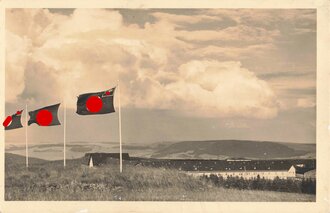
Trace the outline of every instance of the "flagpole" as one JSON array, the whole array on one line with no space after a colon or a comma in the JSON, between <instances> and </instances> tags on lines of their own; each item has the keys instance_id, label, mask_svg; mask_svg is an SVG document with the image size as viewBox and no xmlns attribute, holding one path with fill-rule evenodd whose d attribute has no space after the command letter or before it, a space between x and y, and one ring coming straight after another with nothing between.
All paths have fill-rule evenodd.
<instances>
[{"instance_id":1,"label":"flagpole","mask_svg":"<svg viewBox=\"0 0 330 213\"><path fill-rule=\"evenodd\" d=\"M26 105L25 120L26 125L25 126L25 141L26 145L25 143L26 147L26 166L28 169L28 131L27 133L28 125L28 118L27 116L28 112L27 103Z\"/></svg>"},{"instance_id":2,"label":"flagpole","mask_svg":"<svg viewBox=\"0 0 330 213\"><path fill-rule=\"evenodd\" d=\"M64 145L63 154L64 159L63 164L65 168L66 166L66 104L64 101L64 126L63 124L64 132L64 136L63 141L64 139L63 147Z\"/></svg>"},{"instance_id":3,"label":"flagpole","mask_svg":"<svg viewBox=\"0 0 330 213\"><path fill-rule=\"evenodd\" d=\"M122 173L122 142L121 127L121 110L120 95L119 80L118 81L118 97L119 113L119 135L120 151L120 173Z\"/></svg>"}]
</instances>

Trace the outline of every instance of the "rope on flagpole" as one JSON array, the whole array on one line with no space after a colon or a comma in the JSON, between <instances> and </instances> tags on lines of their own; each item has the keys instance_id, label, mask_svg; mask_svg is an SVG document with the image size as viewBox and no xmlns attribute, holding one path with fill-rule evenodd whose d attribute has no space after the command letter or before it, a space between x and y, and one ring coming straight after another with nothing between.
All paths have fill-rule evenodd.
<instances>
[{"instance_id":1,"label":"rope on flagpole","mask_svg":"<svg viewBox=\"0 0 330 213\"><path fill-rule=\"evenodd\" d=\"M119 80L118 81L118 97L119 113L119 134L120 150L120 173L122 173L122 142L121 127L121 110L120 95Z\"/></svg>"},{"instance_id":2,"label":"rope on flagpole","mask_svg":"<svg viewBox=\"0 0 330 213\"><path fill-rule=\"evenodd\" d=\"M26 105L25 120L26 125L25 126L25 141L26 145L25 143L26 147L26 166L28 169L28 163L29 165L28 158L28 130L27 132L28 126L28 118L27 116L28 112L27 103Z\"/></svg>"}]
</instances>

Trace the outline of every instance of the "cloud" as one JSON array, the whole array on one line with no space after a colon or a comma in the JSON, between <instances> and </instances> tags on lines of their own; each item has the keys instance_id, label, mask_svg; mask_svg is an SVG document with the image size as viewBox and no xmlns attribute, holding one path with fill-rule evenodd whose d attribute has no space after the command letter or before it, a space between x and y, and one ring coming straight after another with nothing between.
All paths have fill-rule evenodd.
<instances>
[{"instance_id":1,"label":"cloud","mask_svg":"<svg viewBox=\"0 0 330 213\"><path fill-rule=\"evenodd\" d=\"M25 100L38 104L59 100L66 100L68 107L74 108L77 94L102 90L116 85L118 78L121 82L121 99L124 107L156 109L168 109L197 116L272 118L278 114L279 103L275 88L285 88L289 80L277 78L271 81L261 79L253 71L242 64L241 60L266 55L278 50L275 41L282 35L279 29L268 29L261 25L257 26L248 25L242 20L237 20L237 24L220 29L185 29L186 25L214 21L224 22L229 16L224 12L222 16L208 13L191 16L162 13L151 13L157 20L153 22L146 21L144 25L128 24L124 19L120 12L116 10L86 9L76 9L70 16L50 12L46 9L6 10L7 41L6 74L6 102ZM228 45L207 44L203 45L197 42L208 42L212 40L224 41ZM290 88L299 87L298 83L293 83ZM15 86L8 86L9 81L15 82ZM309 80L303 86L312 86Z\"/></svg>"},{"instance_id":2,"label":"cloud","mask_svg":"<svg viewBox=\"0 0 330 213\"><path fill-rule=\"evenodd\" d=\"M124 85L126 97L125 104L139 108L173 109L187 115L214 117L226 117L235 116L244 117L267 118L276 116L277 112L277 104L275 94L265 81L258 79L255 74L246 69L242 68L240 63L232 61L228 62L208 61L191 61L180 66L178 72L164 72L158 73L140 72L139 77L131 81L129 90Z\"/></svg>"},{"instance_id":3,"label":"cloud","mask_svg":"<svg viewBox=\"0 0 330 213\"><path fill-rule=\"evenodd\" d=\"M6 100L10 102L16 100L17 96L21 94L24 90L25 86L24 82L25 68L28 61L29 54L29 50L31 47L30 41L23 37L18 36L8 31L6 33L6 46L7 44L6 53L6 71L5 75L6 81L6 87L5 92Z\"/></svg>"},{"instance_id":4,"label":"cloud","mask_svg":"<svg viewBox=\"0 0 330 213\"><path fill-rule=\"evenodd\" d=\"M279 36L280 32L277 30L267 30L263 28L255 27L251 27L244 25L238 25L232 26L219 31L202 30L198 31L187 31L181 30L183 31L178 32L178 36L184 40L193 41L207 41L211 40L230 41L257 43L266 42L270 42L274 41L274 38Z\"/></svg>"},{"instance_id":5,"label":"cloud","mask_svg":"<svg viewBox=\"0 0 330 213\"><path fill-rule=\"evenodd\" d=\"M202 15L185 15L179 14L181 15L176 14L172 14L159 12L155 12L151 14L151 15L156 18L157 21L165 21L170 23L174 25L175 26L179 26L187 24L195 24L200 22L217 21L222 21L222 18L219 16L211 16L200 14Z\"/></svg>"},{"instance_id":6,"label":"cloud","mask_svg":"<svg viewBox=\"0 0 330 213\"><path fill-rule=\"evenodd\" d=\"M296 27L304 27L312 29L316 27L316 9L228 9L216 9L218 10L211 9L200 11L200 13L212 17L222 17L222 19L230 19L237 23L235 24L241 25L256 26L270 29L280 27L278 26L284 24L288 25L293 26L292 31Z\"/></svg>"},{"instance_id":7,"label":"cloud","mask_svg":"<svg viewBox=\"0 0 330 213\"><path fill-rule=\"evenodd\" d=\"M264 73L257 76L263 79L283 78L294 78L298 77L307 76L311 77L316 74L313 74L315 73L304 71L306 72L299 72L287 71L284 71L280 72Z\"/></svg>"},{"instance_id":8,"label":"cloud","mask_svg":"<svg viewBox=\"0 0 330 213\"><path fill-rule=\"evenodd\" d=\"M33 61L29 61L26 65L25 70L25 74L24 78L27 86L29 86L18 96L25 97L30 104L36 104L45 105L56 102L61 102L63 99L61 95L62 94L57 92L62 90L61 86L58 81L61 80L57 76L56 72L50 67L40 62Z\"/></svg>"},{"instance_id":9,"label":"cloud","mask_svg":"<svg viewBox=\"0 0 330 213\"><path fill-rule=\"evenodd\" d=\"M309 106L316 105L316 72L310 71L305 71L305 69L298 69L297 66L289 66L287 65L283 67L290 71L269 72L258 75L258 77L267 81L269 85L273 88L278 97L280 97L278 101L280 106L279 109L283 111L284 110L288 110L294 108L302 108L307 106L307 104L302 104L308 102Z\"/></svg>"},{"instance_id":10,"label":"cloud","mask_svg":"<svg viewBox=\"0 0 330 213\"><path fill-rule=\"evenodd\" d=\"M55 23L67 18L61 15L55 15L51 14L48 10L32 9L23 10L21 9L6 9L6 30L30 41L34 47L42 45L45 41L54 32L50 29L58 28L58 24Z\"/></svg>"},{"instance_id":11,"label":"cloud","mask_svg":"<svg viewBox=\"0 0 330 213\"><path fill-rule=\"evenodd\" d=\"M260 57L265 55L265 54L270 52L276 50L276 48L273 44L269 43L263 43L265 44L250 45L242 47L224 47L212 45L200 48L195 48L188 53L194 56L198 55L199 57L214 58L219 58L219 57L228 59L233 58L247 58L251 56L252 53L256 57Z\"/></svg>"},{"instance_id":12,"label":"cloud","mask_svg":"<svg viewBox=\"0 0 330 213\"><path fill-rule=\"evenodd\" d=\"M109 11L102 9L97 10L89 9L76 9L73 13L68 20L60 25L60 31L64 34L69 34L78 33L78 34L86 32L101 30L109 30L113 31L117 30L121 28L123 24L122 15L117 11Z\"/></svg>"},{"instance_id":13,"label":"cloud","mask_svg":"<svg viewBox=\"0 0 330 213\"><path fill-rule=\"evenodd\" d=\"M189 109L194 113L202 113L209 116L216 115L222 117L232 116L251 117L262 118L267 118L274 117L277 113L277 106L276 97L273 91L266 82L257 78L254 73L246 69L242 68L240 62L230 61L226 62L210 61L191 61L180 66L179 73L181 80L167 85L166 88L173 92L175 95L184 101L183 108Z\"/></svg>"}]
</instances>

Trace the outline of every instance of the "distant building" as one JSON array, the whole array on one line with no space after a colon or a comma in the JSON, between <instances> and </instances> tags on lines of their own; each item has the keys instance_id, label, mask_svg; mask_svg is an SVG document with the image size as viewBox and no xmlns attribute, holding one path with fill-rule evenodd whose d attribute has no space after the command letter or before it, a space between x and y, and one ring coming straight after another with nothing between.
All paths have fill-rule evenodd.
<instances>
[{"instance_id":1,"label":"distant building","mask_svg":"<svg viewBox=\"0 0 330 213\"><path fill-rule=\"evenodd\" d=\"M260 178L271 179L278 177L282 179L295 178L295 179L308 178L315 178L316 159L285 159L263 160L253 160L241 158L233 158L225 160L213 160L191 159L156 159L148 158L130 157L128 153L123 153L122 156L126 163L134 166L151 167L167 169L176 169L178 170L194 176L213 175L221 176L225 178L232 176L242 177L246 179L256 178L258 175ZM119 153L86 153L84 160L85 160L84 164L90 167L99 166L107 164L118 164Z\"/></svg>"},{"instance_id":2,"label":"distant building","mask_svg":"<svg viewBox=\"0 0 330 213\"><path fill-rule=\"evenodd\" d=\"M274 179L278 177L282 179L300 179L305 177L305 173L315 169L314 168L306 167L303 165L293 165L289 166L285 165L270 165L267 167L261 166L247 167L238 169L230 167L226 167L225 170L219 171L188 171L188 174L195 176L201 176L205 175L207 176L214 175L221 176L226 179L230 176L234 177L236 176L241 177L245 179L250 179L258 177L268 179Z\"/></svg>"},{"instance_id":3,"label":"distant building","mask_svg":"<svg viewBox=\"0 0 330 213\"><path fill-rule=\"evenodd\" d=\"M84 163L86 164L90 167L99 166L111 163L112 161L116 161L120 158L120 154L118 153L86 153L85 155L85 159L88 161ZM129 160L130 158L128 153L122 153L122 159L125 160Z\"/></svg>"},{"instance_id":4,"label":"distant building","mask_svg":"<svg viewBox=\"0 0 330 213\"><path fill-rule=\"evenodd\" d=\"M292 166L294 167L295 175L296 173L296 178L314 178L316 177L310 174L312 174L311 172L316 170L313 168L309 168L304 166L306 165L303 165L299 164L301 165L296 165ZM315 176L315 173L314 174Z\"/></svg>"}]
</instances>

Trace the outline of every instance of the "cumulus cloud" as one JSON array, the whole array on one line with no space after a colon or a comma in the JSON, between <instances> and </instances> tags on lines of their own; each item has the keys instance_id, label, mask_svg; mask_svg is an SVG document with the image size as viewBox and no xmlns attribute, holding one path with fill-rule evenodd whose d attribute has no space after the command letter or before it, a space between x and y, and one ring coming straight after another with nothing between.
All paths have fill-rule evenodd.
<instances>
[{"instance_id":1,"label":"cumulus cloud","mask_svg":"<svg viewBox=\"0 0 330 213\"><path fill-rule=\"evenodd\" d=\"M119 10L77 9L69 16L51 13L46 9L6 10L7 41L6 52L6 101L13 102L22 99L41 104L58 100L65 100L68 106L74 108L77 94L106 89L117 84L117 78L121 81L121 99L124 107L130 107L156 109L169 109L199 116L227 117L231 116L263 118L270 118L276 116L278 109L278 98L271 86L264 80L259 79L252 70L246 69L238 59L250 54L261 55L268 51L276 49L272 42L281 34L277 29L270 30L260 27L253 27L241 24L224 28L226 29L188 31L176 28L185 24L195 24L204 21L222 21L223 17L210 14L193 16L190 20L188 15L177 15L162 13L153 13L156 22L146 22L143 27L125 23ZM190 41L207 41L209 40L234 41L244 41L252 43L246 46L224 47L213 45L195 45ZM10 87L7 82L15 82Z\"/></svg>"},{"instance_id":2,"label":"cumulus cloud","mask_svg":"<svg viewBox=\"0 0 330 213\"><path fill-rule=\"evenodd\" d=\"M236 116L245 117L268 118L275 116L277 113L277 104L275 94L265 81L258 79L255 74L246 69L242 68L240 62L196 61L191 61L180 66L178 72L174 72L150 73L145 73L141 72L138 78L130 82L130 88L125 92L128 99L126 103L132 106L142 108L156 108L177 110L190 115L195 114L195 116L212 116L221 117Z\"/></svg>"},{"instance_id":3,"label":"cumulus cloud","mask_svg":"<svg viewBox=\"0 0 330 213\"><path fill-rule=\"evenodd\" d=\"M6 87L5 91L6 101L12 102L16 100L18 95L22 93L25 87L24 80L25 67L28 61L29 53L30 47L31 49L31 44L29 40L23 37L21 37L8 31L7 30L6 37L6 43L7 47L6 52L6 70L5 74L6 82Z\"/></svg>"},{"instance_id":4,"label":"cumulus cloud","mask_svg":"<svg viewBox=\"0 0 330 213\"><path fill-rule=\"evenodd\" d=\"M215 40L226 41L249 42L253 43L258 42L269 42L273 41L275 37L278 37L281 33L277 30L267 30L263 28L255 27L251 27L244 25L237 25L235 26L231 26L219 31L202 30L198 31L181 31L178 36L183 39L190 41L202 41Z\"/></svg>"},{"instance_id":5,"label":"cumulus cloud","mask_svg":"<svg viewBox=\"0 0 330 213\"><path fill-rule=\"evenodd\" d=\"M236 116L249 117L254 113L253 117L264 118L274 117L277 113L277 106L276 97L273 91L266 82L257 78L254 73L246 69L242 68L240 63L232 61L227 62L209 61L192 61L180 66L179 73L181 80L168 85L166 87L181 99L185 100L185 109L201 110L205 114L223 116Z\"/></svg>"}]
</instances>

